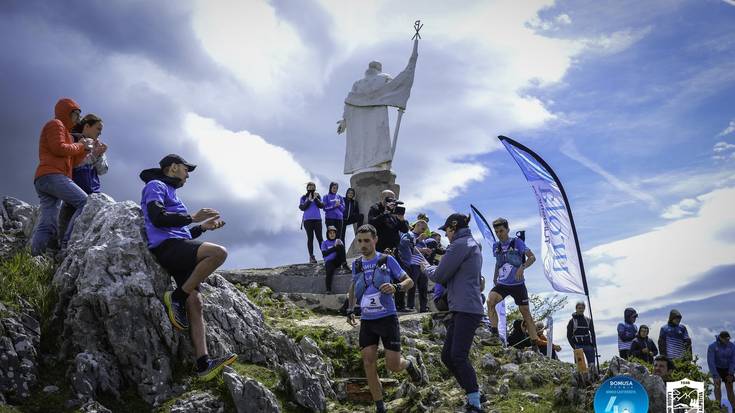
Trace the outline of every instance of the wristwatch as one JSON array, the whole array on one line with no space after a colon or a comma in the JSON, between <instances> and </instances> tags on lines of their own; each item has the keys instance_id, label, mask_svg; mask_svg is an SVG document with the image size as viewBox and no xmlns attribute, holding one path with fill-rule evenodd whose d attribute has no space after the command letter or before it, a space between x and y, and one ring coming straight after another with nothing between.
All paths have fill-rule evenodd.
<instances>
[{"instance_id":1,"label":"wristwatch","mask_svg":"<svg viewBox=\"0 0 735 413\"><path fill-rule=\"evenodd\" d=\"M395 292L401 292L402 288L401 284L397 283L396 283L394 284L393 285L394 289L395 287Z\"/></svg>"}]
</instances>

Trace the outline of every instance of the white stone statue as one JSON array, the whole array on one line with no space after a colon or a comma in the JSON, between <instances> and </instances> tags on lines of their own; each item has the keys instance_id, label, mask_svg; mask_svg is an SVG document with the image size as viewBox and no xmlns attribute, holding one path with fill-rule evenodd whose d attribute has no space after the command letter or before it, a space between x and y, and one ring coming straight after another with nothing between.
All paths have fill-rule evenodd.
<instances>
[{"instance_id":1,"label":"white stone statue","mask_svg":"<svg viewBox=\"0 0 735 413\"><path fill-rule=\"evenodd\" d=\"M364 78L355 82L345 101L343 117L338 123L337 133L346 132L347 137L344 173L349 174L365 171L390 170L396 143L400 121L408 100L413 82L417 58L418 38L414 42L413 51L406 68L394 78L383 72L381 62L370 62ZM393 141L391 142L388 120L388 106L398 107L399 111Z\"/></svg>"}]
</instances>

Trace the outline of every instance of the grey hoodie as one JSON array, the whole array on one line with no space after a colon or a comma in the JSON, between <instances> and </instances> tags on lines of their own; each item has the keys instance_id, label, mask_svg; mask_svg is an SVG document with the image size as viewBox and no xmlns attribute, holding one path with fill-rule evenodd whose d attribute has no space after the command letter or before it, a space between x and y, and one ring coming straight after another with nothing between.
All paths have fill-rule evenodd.
<instances>
[{"instance_id":1,"label":"grey hoodie","mask_svg":"<svg viewBox=\"0 0 735 413\"><path fill-rule=\"evenodd\" d=\"M426 269L427 276L433 281L446 286L448 296L449 310L455 312L462 312L474 314L485 314L481 296L480 282L482 263L481 247L472 236L470 228L460 228L456 233L438 266L431 266Z\"/></svg>"}]
</instances>

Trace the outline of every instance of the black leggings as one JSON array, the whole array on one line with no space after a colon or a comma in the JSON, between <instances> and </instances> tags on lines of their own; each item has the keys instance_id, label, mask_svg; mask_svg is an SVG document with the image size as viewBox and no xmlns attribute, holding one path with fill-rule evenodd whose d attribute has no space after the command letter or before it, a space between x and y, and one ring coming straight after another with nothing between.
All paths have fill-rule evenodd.
<instances>
[{"instance_id":1,"label":"black leggings","mask_svg":"<svg viewBox=\"0 0 735 413\"><path fill-rule=\"evenodd\" d=\"M447 323L447 330L441 356L442 361L450 372L453 374L460 386L466 394L477 392L479 389L475 370L469 360L469 355L476 329L480 323L483 315L460 312L452 312L452 317Z\"/></svg>"},{"instance_id":2,"label":"black leggings","mask_svg":"<svg viewBox=\"0 0 735 413\"><path fill-rule=\"evenodd\" d=\"M303 226L307 234L307 245L308 251L310 256L314 256L313 249L313 244L314 236L315 234L317 239L319 248L320 248L323 241L322 232L322 224L321 220L303 220Z\"/></svg>"},{"instance_id":3,"label":"black leggings","mask_svg":"<svg viewBox=\"0 0 735 413\"><path fill-rule=\"evenodd\" d=\"M342 264L346 263L346 256L345 252L344 245L335 245L336 253L336 257L333 259L325 262L326 276L326 290L331 293L332 289L333 276L335 272Z\"/></svg>"},{"instance_id":4,"label":"black leggings","mask_svg":"<svg viewBox=\"0 0 735 413\"><path fill-rule=\"evenodd\" d=\"M423 273L419 265L411 265L409 273L410 278L414 281L414 287L413 287L407 291L407 306L413 308L415 307L416 290L418 287L419 301L419 310L423 311L427 310L428 280L426 274Z\"/></svg>"}]
</instances>

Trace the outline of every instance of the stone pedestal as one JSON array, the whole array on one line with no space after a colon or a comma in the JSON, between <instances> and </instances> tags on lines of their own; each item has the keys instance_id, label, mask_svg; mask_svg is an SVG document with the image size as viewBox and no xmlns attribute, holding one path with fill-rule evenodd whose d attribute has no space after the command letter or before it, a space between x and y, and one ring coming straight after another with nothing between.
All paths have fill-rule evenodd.
<instances>
[{"instance_id":1,"label":"stone pedestal","mask_svg":"<svg viewBox=\"0 0 735 413\"><path fill-rule=\"evenodd\" d=\"M394 192L398 199L400 192L400 186L395 183L396 179L396 175L391 171L387 170L360 172L351 176L350 183L356 194L356 198L359 205L360 212L364 215L365 219L364 223L368 223L368 215L370 206L380 201L380 195L382 191L388 189ZM347 253L347 257L355 257L359 255L359 251L357 249L356 242L353 241Z\"/></svg>"}]
</instances>

